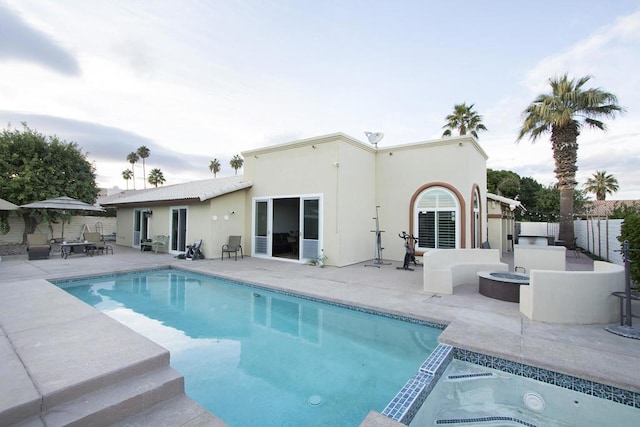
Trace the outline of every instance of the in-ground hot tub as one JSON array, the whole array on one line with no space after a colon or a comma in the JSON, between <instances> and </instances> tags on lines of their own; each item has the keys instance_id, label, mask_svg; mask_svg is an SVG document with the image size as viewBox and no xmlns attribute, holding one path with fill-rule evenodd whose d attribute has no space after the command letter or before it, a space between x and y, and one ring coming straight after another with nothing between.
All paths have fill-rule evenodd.
<instances>
[{"instance_id":1,"label":"in-ground hot tub","mask_svg":"<svg viewBox=\"0 0 640 427\"><path fill-rule=\"evenodd\" d=\"M529 276L525 274L514 272L494 272L483 271L478 272L479 280L479 293L490 298L511 302L519 302L519 289L521 285L529 285Z\"/></svg>"}]
</instances>

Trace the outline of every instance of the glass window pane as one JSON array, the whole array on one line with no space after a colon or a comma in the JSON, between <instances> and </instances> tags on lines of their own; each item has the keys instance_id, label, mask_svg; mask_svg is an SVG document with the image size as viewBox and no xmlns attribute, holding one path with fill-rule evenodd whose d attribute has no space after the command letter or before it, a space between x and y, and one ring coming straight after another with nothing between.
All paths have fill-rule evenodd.
<instances>
[{"instance_id":1,"label":"glass window pane","mask_svg":"<svg viewBox=\"0 0 640 427\"><path fill-rule=\"evenodd\" d=\"M437 224L438 230L438 243L437 247L441 249L455 249L455 215L453 211L446 212L442 212L438 212L438 220Z\"/></svg>"},{"instance_id":2,"label":"glass window pane","mask_svg":"<svg viewBox=\"0 0 640 427\"><path fill-rule=\"evenodd\" d=\"M418 216L418 247L423 248L435 248L435 212L431 211L432 212L420 212Z\"/></svg>"},{"instance_id":3,"label":"glass window pane","mask_svg":"<svg viewBox=\"0 0 640 427\"><path fill-rule=\"evenodd\" d=\"M319 199L311 199L309 200L304 200L304 239L318 240L319 236Z\"/></svg>"},{"instance_id":4,"label":"glass window pane","mask_svg":"<svg viewBox=\"0 0 640 427\"><path fill-rule=\"evenodd\" d=\"M260 201L256 203L255 228L256 236L260 236L264 237L267 236L267 201Z\"/></svg>"}]
</instances>

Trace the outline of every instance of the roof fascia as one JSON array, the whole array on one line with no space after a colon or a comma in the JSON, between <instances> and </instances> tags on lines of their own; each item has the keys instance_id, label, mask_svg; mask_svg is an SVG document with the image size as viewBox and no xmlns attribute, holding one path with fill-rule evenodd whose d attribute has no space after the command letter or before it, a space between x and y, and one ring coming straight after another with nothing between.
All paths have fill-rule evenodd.
<instances>
[{"instance_id":1,"label":"roof fascia","mask_svg":"<svg viewBox=\"0 0 640 427\"><path fill-rule=\"evenodd\" d=\"M243 157L252 156L257 156L280 151L292 149L333 142L344 142L352 145L360 149L373 153L377 152L375 148L366 144L361 141L340 132L332 134L285 143L251 150L246 150L241 153Z\"/></svg>"},{"instance_id":2,"label":"roof fascia","mask_svg":"<svg viewBox=\"0 0 640 427\"><path fill-rule=\"evenodd\" d=\"M466 136L448 137L405 144L389 147L378 148L378 152L382 153L386 153L393 151L411 150L420 147L429 147L453 145L459 145L465 143L471 143L486 161L489 157L473 136L465 135Z\"/></svg>"}]
</instances>

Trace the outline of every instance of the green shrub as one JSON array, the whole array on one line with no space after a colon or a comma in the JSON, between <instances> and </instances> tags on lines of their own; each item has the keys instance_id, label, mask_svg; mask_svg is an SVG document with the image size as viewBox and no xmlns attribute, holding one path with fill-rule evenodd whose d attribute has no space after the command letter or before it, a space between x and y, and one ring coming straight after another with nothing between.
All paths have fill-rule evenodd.
<instances>
[{"instance_id":1,"label":"green shrub","mask_svg":"<svg viewBox=\"0 0 640 427\"><path fill-rule=\"evenodd\" d=\"M630 273L632 282L636 284L640 283L640 214L630 214L625 217L621 229L621 235L617 238L621 243L621 249L624 249L624 241L628 240L630 249L630 257L631 264Z\"/></svg>"}]
</instances>

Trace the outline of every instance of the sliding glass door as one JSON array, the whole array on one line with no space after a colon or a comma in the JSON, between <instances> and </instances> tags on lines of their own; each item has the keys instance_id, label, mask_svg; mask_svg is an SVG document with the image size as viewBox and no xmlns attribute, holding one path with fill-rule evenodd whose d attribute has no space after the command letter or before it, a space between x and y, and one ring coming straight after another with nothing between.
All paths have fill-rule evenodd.
<instances>
[{"instance_id":1,"label":"sliding glass door","mask_svg":"<svg viewBox=\"0 0 640 427\"><path fill-rule=\"evenodd\" d=\"M171 209L171 241L170 245L172 253L182 253L186 251L187 223L187 213L188 211L186 207L175 207Z\"/></svg>"},{"instance_id":2,"label":"sliding glass door","mask_svg":"<svg viewBox=\"0 0 640 427\"><path fill-rule=\"evenodd\" d=\"M315 259L320 255L321 217L321 202L319 196L309 196L305 197L287 197L254 199L253 214L253 256L271 257L300 261Z\"/></svg>"},{"instance_id":3,"label":"sliding glass door","mask_svg":"<svg viewBox=\"0 0 640 427\"><path fill-rule=\"evenodd\" d=\"M150 210L146 209L134 209L133 214L133 242L132 246L135 248L140 248L141 245L141 241L149 238L149 217L147 213Z\"/></svg>"}]
</instances>

